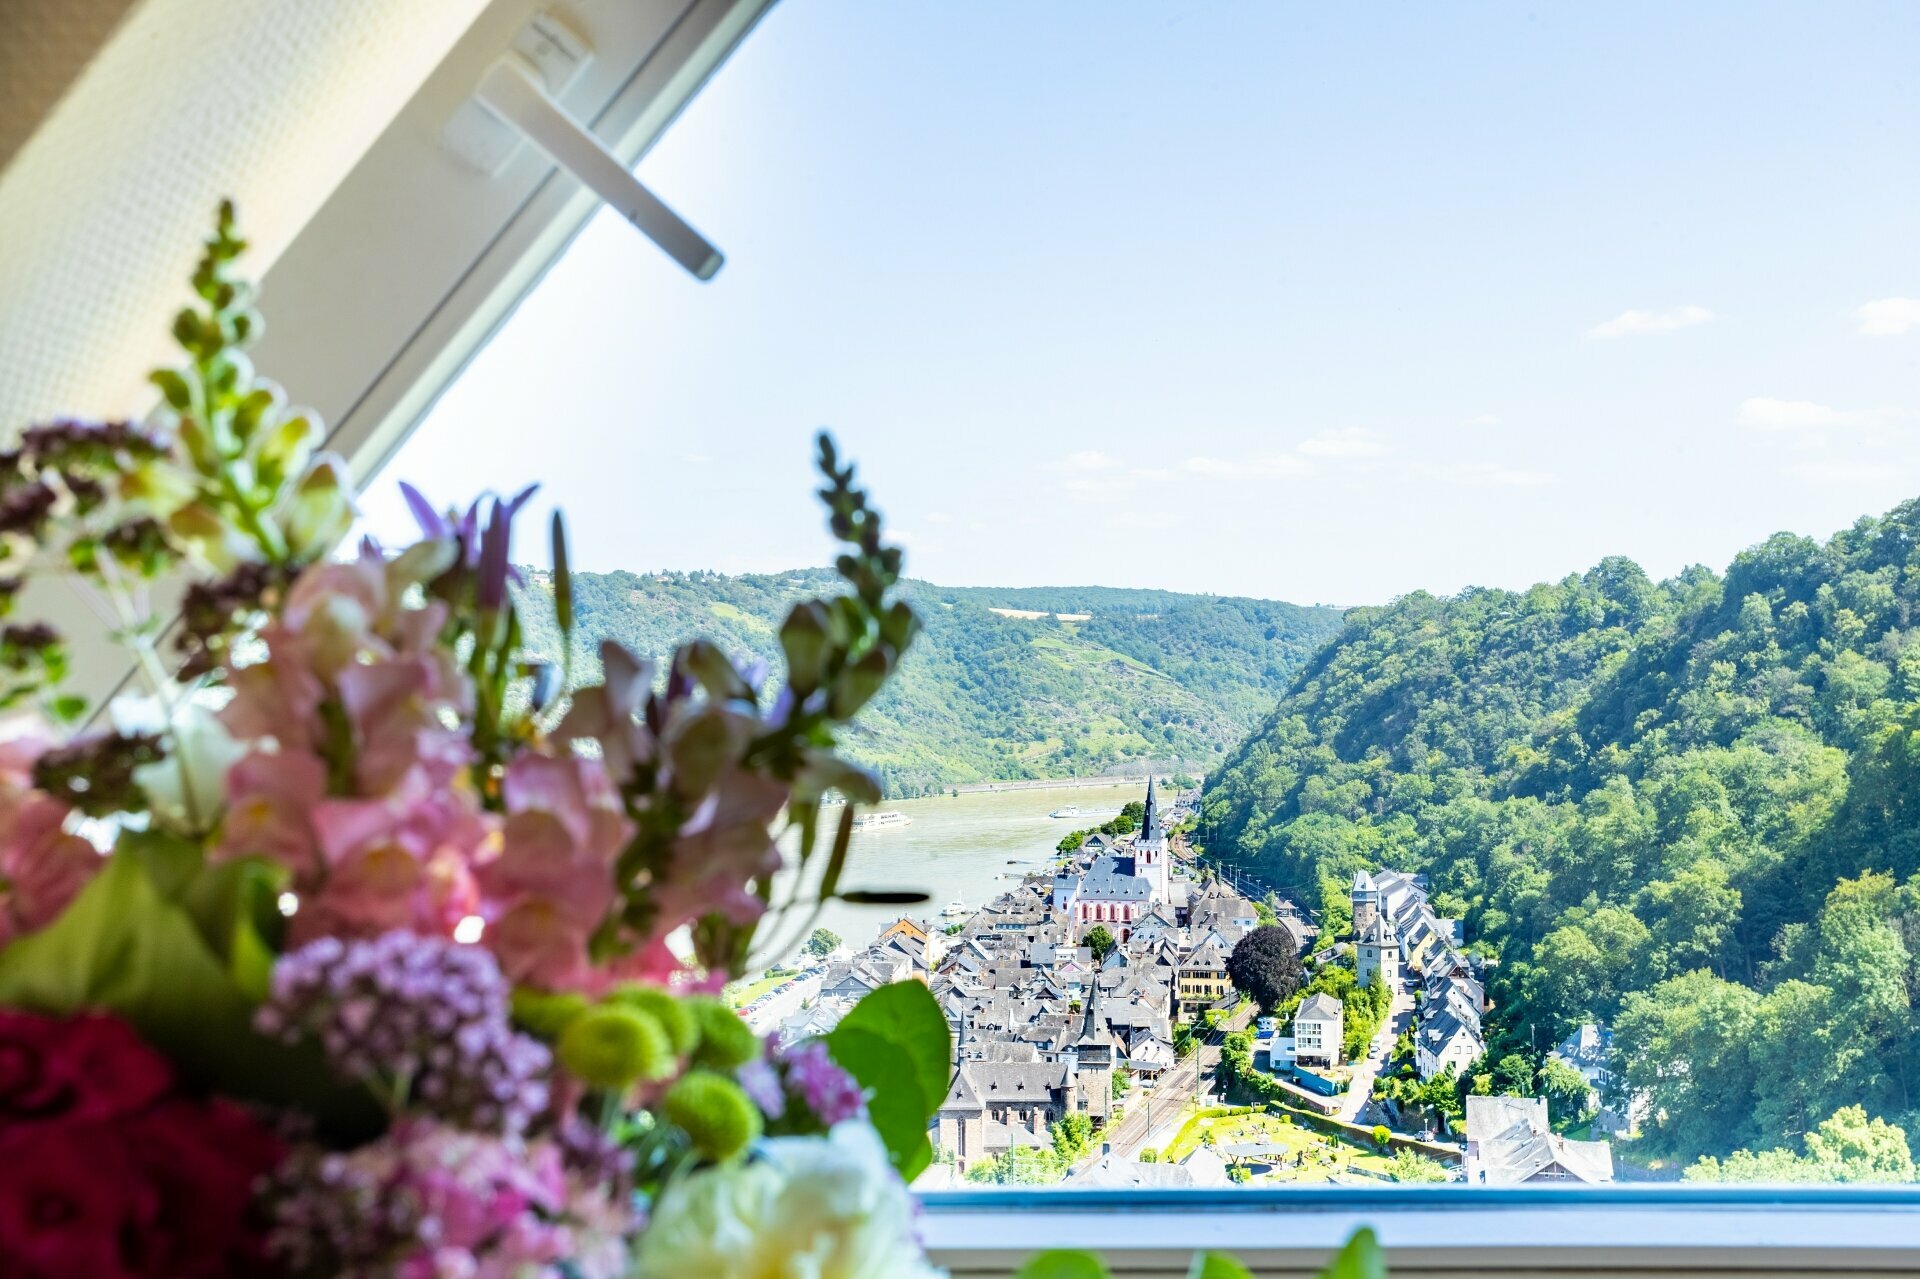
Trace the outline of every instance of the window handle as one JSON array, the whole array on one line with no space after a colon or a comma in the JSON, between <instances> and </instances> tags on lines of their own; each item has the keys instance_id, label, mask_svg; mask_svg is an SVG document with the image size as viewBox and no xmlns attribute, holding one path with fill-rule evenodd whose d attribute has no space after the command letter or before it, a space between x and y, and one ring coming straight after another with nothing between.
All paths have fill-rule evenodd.
<instances>
[{"instance_id":1,"label":"window handle","mask_svg":"<svg viewBox=\"0 0 1920 1279\"><path fill-rule=\"evenodd\" d=\"M531 65L518 53L509 53L496 64L483 79L476 99L482 106L541 150L559 167L574 176L700 281L710 280L724 262L723 254L640 182L587 128L571 117L549 93Z\"/></svg>"}]
</instances>

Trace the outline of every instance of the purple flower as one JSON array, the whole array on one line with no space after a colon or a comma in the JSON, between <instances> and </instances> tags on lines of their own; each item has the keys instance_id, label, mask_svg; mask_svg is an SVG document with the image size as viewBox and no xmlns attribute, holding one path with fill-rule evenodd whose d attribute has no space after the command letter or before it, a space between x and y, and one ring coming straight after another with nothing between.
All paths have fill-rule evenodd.
<instances>
[{"instance_id":1,"label":"purple flower","mask_svg":"<svg viewBox=\"0 0 1920 1279\"><path fill-rule=\"evenodd\" d=\"M751 1101L771 1120L778 1120L784 1116L786 1109L786 1097L779 1073L769 1061L763 1058L757 1058L741 1066L736 1075L736 1080Z\"/></svg>"},{"instance_id":2,"label":"purple flower","mask_svg":"<svg viewBox=\"0 0 1920 1279\"><path fill-rule=\"evenodd\" d=\"M865 1093L857 1081L832 1059L824 1042L816 1039L806 1041L781 1052L788 1089L798 1096L824 1125L829 1127L849 1119L864 1119L867 1114Z\"/></svg>"},{"instance_id":3,"label":"purple flower","mask_svg":"<svg viewBox=\"0 0 1920 1279\"><path fill-rule=\"evenodd\" d=\"M544 1045L512 1030L509 1018L509 989L492 955L483 949L396 930L367 942L323 937L281 958L274 971L271 995L255 1017L260 1032L292 1042L307 1035L319 1041L337 1073L371 1084L383 1095L403 1094L410 1106L484 1132L519 1133L546 1104L550 1053Z\"/></svg>"},{"instance_id":4,"label":"purple flower","mask_svg":"<svg viewBox=\"0 0 1920 1279\"><path fill-rule=\"evenodd\" d=\"M524 1145L514 1139L464 1132L428 1121L407 1120L376 1141L344 1154L311 1150L289 1162L268 1190L274 1218L268 1247L289 1271L353 1279L434 1279L446 1275L557 1276L576 1243L568 1224L571 1196L558 1149L547 1143Z\"/></svg>"}]
</instances>

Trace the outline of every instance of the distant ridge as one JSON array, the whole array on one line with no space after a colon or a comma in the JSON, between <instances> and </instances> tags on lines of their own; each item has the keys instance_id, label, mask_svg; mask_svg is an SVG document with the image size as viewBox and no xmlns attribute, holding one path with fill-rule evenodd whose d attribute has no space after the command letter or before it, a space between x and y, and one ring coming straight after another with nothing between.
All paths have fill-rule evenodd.
<instances>
[{"instance_id":1,"label":"distant ridge","mask_svg":"<svg viewBox=\"0 0 1920 1279\"><path fill-rule=\"evenodd\" d=\"M983 780L1094 775L1124 766L1138 771L1149 763L1204 772L1260 721L1305 661L1341 628L1340 611L1246 598L1105 587L951 588L910 580L906 593L926 624L896 683L863 714L851 753L881 771L893 796L912 795ZM778 666L777 626L793 600L833 588L829 569L738 576L701 572L575 574L580 669L590 671L600 638L614 637L644 655L661 655L683 638L704 634L736 655L751 653ZM557 657L559 642L541 608L529 610L530 639ZM528 573L529 591L551 591L545 574Z\"/></svg>"}]
</instances>

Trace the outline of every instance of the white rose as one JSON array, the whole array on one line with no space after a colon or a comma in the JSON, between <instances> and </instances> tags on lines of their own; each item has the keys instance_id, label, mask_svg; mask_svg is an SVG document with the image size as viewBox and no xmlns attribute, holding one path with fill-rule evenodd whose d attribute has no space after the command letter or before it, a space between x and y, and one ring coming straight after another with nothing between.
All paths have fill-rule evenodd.
<instances>
[{"instance_id":1,"label":"white rose","mask_svg":"<svg viewBox=\"0 0 1920 1279\"><path fill-rule=\"evenodd\" d=\"M701 1170L669 1187L657 1202L637 1252L637 1275L652 1279L938 1279L946 1273L929 1266L914 1234L910 1193L892 1169L876 1133L863 1121L840 1123L826 1138L778 1138L762 1143L762 1157L750 1163Z\"/></svg>"}]
</instances>

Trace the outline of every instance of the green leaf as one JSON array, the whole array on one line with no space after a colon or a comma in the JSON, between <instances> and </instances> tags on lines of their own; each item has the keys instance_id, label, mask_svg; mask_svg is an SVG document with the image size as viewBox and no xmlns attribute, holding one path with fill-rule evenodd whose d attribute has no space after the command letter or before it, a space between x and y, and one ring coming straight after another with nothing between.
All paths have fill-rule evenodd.
<instances>
[{"instance_id":1,"label":"green leaf","mask_svg":"<svg viewBox=\"0 0 1920 1279\"><path fill-rule=\"evenodd\" d=\"M1369 1227L1360 1227L1320 1273L1318 1279L1386 1279L1387 1271L1385 1260L1374 1231Z\"/></svg>"},{"instance_id":2,"label":"green leaf","mask_svg":"<svg viewBox=\"0 0 1920 1279\"><path fill-rule=\"evenodd\" d=\"M0 953L0 1004L61 1016L92 1008L119 1014L193 1082L233 1096L302 1106L333 1132L377 1132L379 1107L364 1090L340 1085L313 1046L288 1047L258 1036L251 1027L253 1001L204 938L187 910L162 894L148 868L150 864L177 878L181 851L160 839L135 842L133 852L116 853L60 917L42 931L17 940ZM251 952L245 966L256 973L261 956ZM172 879L182 889L188 880Z\"/></svg>"},{"instance_id":3,"label":"green leaf","mask_svg":"<svg viewBox=\"0 0 1920 1279\"><path fill-rule=\"evenodd\" d=\"M1195 1256L1189 1272L1189 1279L1253 1279L1251 1272L1238 1262L1222 1254L1214 1253L1200 1253Z\"/></svg>"},{"instance_id":4,"label":"green leaf","mask_svg":"<svg viewBox=\"0 0 1920 1279\"><path fill-rule=\"evenodd\" d=\"M1103 1263L1092 1253L1081 1251L1051 1250L1035 1256L1015 1274L1015 1279L1109 1279L1110 1273Z\"/></svg>"},{"instance_id":5,"label":"green leaf","mask_svg":"<svg viewBox=\"0 0 1920 1279\"><path fill-rule=\"evenodd\" d=\"M952 1049L951 1032L941 1007L926 986L912 980L876 988L861 999L827 1038L830 1053L845 1068L851 1069L834 1048L834 1039L842 1031L868 1031L900 1047L906 1054L919 1095L924 1099L923 1123L931 1121L945 1098L951 1078Z\"/></svg>"},{"instance_id":6,"label":"green leaf","mask_svg":"<svg viewBox=\"0 0 1920 1279\"><path fill-rule=\"evenodd\" d=\"M826 1038L832 1058L869 1092L868 1116L902 1178L910 1181L931 1162L933 1153L928 1133L927 1107L937 1108L942 1096L928 1101L916 1074L915 1063L906 1048L872 1029L847 1028L844 1023Z\"/></svg>"}]
</instances>

